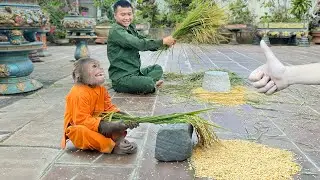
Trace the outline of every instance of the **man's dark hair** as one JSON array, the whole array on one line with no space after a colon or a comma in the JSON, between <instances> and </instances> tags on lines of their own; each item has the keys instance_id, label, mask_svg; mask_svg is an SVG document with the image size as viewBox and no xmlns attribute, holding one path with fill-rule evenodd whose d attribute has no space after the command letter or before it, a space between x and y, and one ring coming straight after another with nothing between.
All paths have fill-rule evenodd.
<instances>
[{"instance_id":1,"label":"man's dark hair","mask_svg":"<svg viewBox=\"0 0 320 180\"><path fill-rule=\"evenodd\" d=\"M118 6L122 7L123 8L130 8L128 7L132 8L132 6L130 2L126 0L120 0L116 2L113 6L113 9L115 13L116 11Z\"/></svg>"}]
</instances>

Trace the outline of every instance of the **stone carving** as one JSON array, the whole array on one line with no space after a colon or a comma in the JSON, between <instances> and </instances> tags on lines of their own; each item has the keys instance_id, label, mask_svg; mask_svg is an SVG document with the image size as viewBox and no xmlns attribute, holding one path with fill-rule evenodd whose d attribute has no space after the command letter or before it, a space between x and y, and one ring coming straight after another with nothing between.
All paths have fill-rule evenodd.
<instances>
[{"instance_id":1,"label":"stone carving","mask_svg":"<svg viewBox=\"0 0 320 180\"><path fill-rule=\"evenodd\" d=\"M88 57L90 56L90 53L88 49L87 42L89 39L93 39L97 37L96 36L94 32L94 27L96 24L96 22L94 18L79 16L65 16L63 20L63 25L67 30L67 38L75 40L76 44L75 59L77 60L81 58Z\"/></svg>"},{"instance_id":2,"label":"stone carving","mask_svg":"<svg viewBox=\"0 0 320 180\"><path fill-rule=\"evenodd\" d=\"M19 0L2 1L0 0L0 34L7 37L5 38L1 38L1 42L0 47L0 95L9 94L13 94L33 91L43 87L40 82L36 83L36 80L31 79L29 75L31 74L34 69L33 65L28 56L30 52L41 48L42 43L35 40L35 33L48 24L48 19L41 10L39 5L36 4L36 0Z\"/></svg>"},{"instance_id":3,"label":"stone carving","mask_svg":"<svg viewBox=\"0 0 320 180\"><path fill-rule=\"evenodd\" d=\"M19 27L36 27L47 26L49 21L48 17L41 11L39 9L41 8L38 6L34 6L30 5L28 9L20 8L19 9L15 7L7 6L4 8L0 9L0 26Z\"/></svg>"},{"instance_id":4,"label":"stone carving","mask_svg":"<svg viewBox=\"0 0 320 180\"><path fill-rule=\"evenodd\" d=\"M93 18L89 18L76 16L68 16L63 19L63 26L67 29L93 29L96 24L95 20Z\"/></svg>"},{"instance_id":5,"label":"stone carving","mask_svg":"<svg viewBox=\"0 0 320 180\"><path fill-rule=\"evenodd\" d=\"M6 65L4 64L0 64L0 77L8 77L9 75L9 71Z\"/></svg>"},{"instance_id":6,"label":"stone carving","mask_svg":"<svg viewBox=\"0 0 320 180\"><path fill-rule=\"evenodd\" d=\"M13 31L8 31L8 39L10 43L16 45L20 45L22 43L23 39L22 35L22 31L18 30L11 30Z\"/></svg>"}]
</instances>

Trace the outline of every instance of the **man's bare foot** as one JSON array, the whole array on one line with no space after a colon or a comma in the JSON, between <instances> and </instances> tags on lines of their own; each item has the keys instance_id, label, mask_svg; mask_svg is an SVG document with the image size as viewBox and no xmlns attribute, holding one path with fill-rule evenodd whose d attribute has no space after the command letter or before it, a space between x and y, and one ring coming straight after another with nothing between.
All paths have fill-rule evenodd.
<instances>
[{"instance_id":1,"label":"man's bare foot","mask_svg":"<svg viewBox=\"0 0 320 180\"><path fill-rule=\"evenodd\" d=\"M160 80L156 82L156 88L161 88L163 83L165 82L162 80Z\"/></svg>"}]
</instances>

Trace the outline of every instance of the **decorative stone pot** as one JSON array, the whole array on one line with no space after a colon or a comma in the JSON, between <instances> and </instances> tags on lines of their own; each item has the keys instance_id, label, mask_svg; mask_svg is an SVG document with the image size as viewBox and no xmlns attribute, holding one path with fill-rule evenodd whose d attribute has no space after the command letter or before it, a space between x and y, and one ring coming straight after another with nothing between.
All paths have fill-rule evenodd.
<instances>
[{"instance_id":1,"label":"decorative stone pot","mask_svg":"<svg viewBox=\"0 0 320 180\"><path fill-rule=\"evenodd\" d=\"M96 24L95 19L90 17L78 16L66 16L63 20L63 25L66 29L67 30L67 34L66 38L72 39L76 41L76 47L75 54L74 56L76 60L81 59L79 58L89 57L90 55L87 44L88 39L93 39L97 37L95 34L93 29Z\"/></svg>"},{"instance_id":2,"label":"decorative stone pot","mask_svg":"<svg viewBox=\"0 0 320 180\"><path fill-rule=\"evenodd\" d=\"M97 36L97 38L95 42L95 43L99 44L103 44L107 43L108 35L109 35L109 31L111 28L111 26L96 26L95 28L95 32Z\"/></svg>"},{"instance_id":3,"label":"decorative stone pot","mask_svg":"<svg viewBox=\"0 0 320 180\"><path fill-rule=\"evenodd\" d=\"M35 32L39 31L41 26L46 26L48 22L48 18L43 14L36 0L21 1L17 0L11 0L10 3L1 1L0 4L0 33L6 35L8 42L0 42L0 94L2 95L22 93L36 90L42 87L41 83L28 77L34 70L33 64L29 58L29 52L40 49L42 46L42 42L38 42L34 40Z\"/></svg>"},{"instance_id":4,"label":"decorative stone pot","mask_svg":"<svg viewBox=\"0 0 320 180\"><path fill-rule=\"evenodd\" d=\"M320 31L311 31L312 38L312 42L316 44L320 44Z\"/></svg>"},{"instance_id":5,"label":"decorative stone pot","mask_svg":"<svg viewBox=\"0 0 320 180\"><path fill-rule=\"evenodd\" d=\"M69 39L54 39L54 43L58 44L59 45L64 45L69 43Z\"/></svg>"}]
</instances>

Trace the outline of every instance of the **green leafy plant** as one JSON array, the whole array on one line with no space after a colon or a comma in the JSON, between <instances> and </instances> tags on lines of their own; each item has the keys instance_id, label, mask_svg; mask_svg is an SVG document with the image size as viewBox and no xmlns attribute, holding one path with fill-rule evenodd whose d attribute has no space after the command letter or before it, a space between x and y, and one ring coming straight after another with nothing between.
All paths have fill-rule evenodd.
<instances>
[{"instance_id":1,"label":"green leafy plant","mask_svg":"<svg viewBox=\"0 0 320 180\"><path fill-rule=\"evenodd\" d=\"M137 9L135 13L136 17L136 23L150 23L151 25L151 27L155 27L159 26L159 12L158 7L156 1L152 0L137 0L136 9Z\"/></svg>"},{"instance_id":2,"label":"green leafy plant","mask_svg":"<svg viewBox=\"0 0 320 180\"><path fill-rule=\"evenodd\" d=\"M116 1L117 0L93 0L94 5L95 7L99 7L105 12L109 22L112 23L115 21L114 18L114 14L112 6Z\"/></svg>"},{"instance_id":3,"label":"green leafy plant","mask_svg":"<svg viewBox=\"0 0 320 180\"><path fill-rule=\"evenodd\" d=\"M311 0L292 0L291 3L292 7L290 11L291 13L292 14L300 21L307 17L308 10L310 9L312 5Z\"/></svg>"},{"instance_id":4,"label":"green leafy plant","mask_svg":"<svg viewBox=\"0 0 320 180\"><path fill-rule=\"evenodd\" d=\"M169 11L167 15L167 24L169 27L173 27L178 23L182 22L187 16L188 13L191 9L190 4L191 6L192 0L165 0L165 1L167 4Z\"/></svg>"},{"instance_id":5,"label":"green leafy plant","mask_svg":"<svg viewBox=\"0 0 320 180\"><path fill-rule=\"evenodd\" d=\"M269 13L265 13L265 15L261 17L260 18L261 21L268 22L294 22L297 20L293 18L292 18L289 13L289 9L287 7L285 3L282 4L283 1L277 0L267 0L262 3L262 7L266 8Z\"/></svg>"},{"instance_id":6,"label":"green leafy plant","mask_svg":"<svg viewBox=\"0 0 320 180\"><path fill-rule=\"evenodd\" d=\"M45 13L49 15L49 19L51 26L55 26L55 30L51 36L49 36L49 40L53 41L52 40L52 38L55 38L62 39L66 37L66 31L62 24L62 21L63 19L67 14L66 10L63 10L68 6L65 1L56 0L46 1L43 0L39 2L39 4L40 6Z\"/></svg>"},{"instance_id":7,"label":"green leafy plant","mask_svg":"<svg viewBox=\"0 0 320 180\"><path fill-rule=\"evenodd\" d=\"M232 24L249 24L253 23L255 17L253 13L251 13L248 7L248 4L243 0L237 0L229 4L229 9L231 13L230 15L229 13L229 23Z\"/></svg>"}]
</instances>

